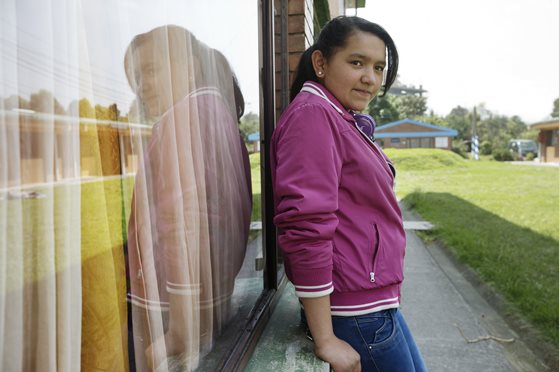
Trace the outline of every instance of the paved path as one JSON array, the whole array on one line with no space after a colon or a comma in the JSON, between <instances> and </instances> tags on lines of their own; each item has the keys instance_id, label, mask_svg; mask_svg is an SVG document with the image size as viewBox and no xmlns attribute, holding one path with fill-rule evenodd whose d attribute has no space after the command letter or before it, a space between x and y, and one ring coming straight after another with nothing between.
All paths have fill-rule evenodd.
<instances>
[{"instance_id":1,"label":"paved path","mask_svg":"<svg viewBox=\"0 0 559 372\"><path fill-rule=\"evenodd\" d=\"M559 167L559 163L555 162L547 162L547 163L536 161L511 161L506 163L517 165L528 165L535 166L554 167Z\"/></svg>"}]
</instances>

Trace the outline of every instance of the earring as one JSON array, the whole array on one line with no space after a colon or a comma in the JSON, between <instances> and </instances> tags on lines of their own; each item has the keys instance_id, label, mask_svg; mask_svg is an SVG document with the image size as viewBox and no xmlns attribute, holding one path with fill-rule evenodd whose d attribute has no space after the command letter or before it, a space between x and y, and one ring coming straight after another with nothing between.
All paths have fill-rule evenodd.
<instances>
[{"instance_id":1,"label":"earring","mask_svg":"<svg viewBox=\"0 0 559 372\"><path fill-rule=\"evenodd\" d=\"M322 76L323 75L323 71L318 71L317 74L318 76Z\"/></svg>"}]
</instances>

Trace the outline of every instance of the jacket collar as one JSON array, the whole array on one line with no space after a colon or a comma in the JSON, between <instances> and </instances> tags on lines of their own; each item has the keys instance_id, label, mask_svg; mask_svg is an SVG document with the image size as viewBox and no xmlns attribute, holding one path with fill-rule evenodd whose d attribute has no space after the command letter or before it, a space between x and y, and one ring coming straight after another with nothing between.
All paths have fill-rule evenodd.
<instances>
[{"instance_id":1,"label":"jacket collar","mask_svg":"<svg viewBox=\"0 0 559 372\"><path fill-rule=\"evenodd\" d=\"M332 94L322 85L316 82L310 81L306 81L303 85L301 91L310 93L320 97L326 101L337 111L341 114L343 118L353 123L357 129L365 138L376 151L380 153L388 167L393 177L395 177L395 169L391 162L385 154L377 148L374 142L374 132L376 124L373 118L366 114L348 112Z\"/></svg>"},{"instance_id":2,"label":"jacket collar","mask_svg":"<svg viewBox=\"0 0 559 372\"><path fill-rule=\"evenodd\" d=\"M369 141L374 142L374 132L376 127L376 123L373 118L369 115L344 109L340 103L325 87L318 83L310 81L306 81L301 90L315 95L320 97L326 101L348 121L353 123L356 127Z\"/></svg>"},{"instance_id":3,"label":"jacket collar","mask_svg":"<svg viewBox=\"0 0 559 372\"><path fill-rule=\"evenodd\" d=\"M341 114L343 118L349 121L354 122L355 120L351 114L341 104L326 88L319 83L312 81L306 81L303 85L301 91L307 92L315 95L320 97L329 103L337 112Z\"/></svg>"}]
</instances>

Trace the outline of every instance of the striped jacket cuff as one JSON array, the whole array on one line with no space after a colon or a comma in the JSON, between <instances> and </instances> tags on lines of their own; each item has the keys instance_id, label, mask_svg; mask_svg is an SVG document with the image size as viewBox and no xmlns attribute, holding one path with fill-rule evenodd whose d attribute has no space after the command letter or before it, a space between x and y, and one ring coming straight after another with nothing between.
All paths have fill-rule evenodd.
<instances>
[{"instance_id":1,"label":"striped jacket cuff","mask_svg":"<svg viewBox=\"0 0 559 372\"><path fill-rule=\"evenodd\" d=\"M321 285L306 286L298 285L294 284L295 292L298 297L305 298L312 298L324 296L328 295L332 293L334 288L332 282Z\"/></svg>"}]
</instances>

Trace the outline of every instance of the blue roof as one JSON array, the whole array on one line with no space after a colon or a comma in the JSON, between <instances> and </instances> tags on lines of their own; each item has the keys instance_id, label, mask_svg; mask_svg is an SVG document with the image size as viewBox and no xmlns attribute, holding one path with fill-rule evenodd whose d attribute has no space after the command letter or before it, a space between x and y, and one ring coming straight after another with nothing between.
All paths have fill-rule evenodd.
<instances>
[{"instance_id":1,"label":"blue roof","mask_svg":"<svg viewBox=\"0 0 559 372\"><path fill-rule=\"evenodd\" d=\"M259 132L255 132L248 135L248 141L250 142L259 141L260 139L260 134Z\"/></svg>"},{"instance_id":2,"label":"blue roof","mask_svg":"<svg viewBox=\"0 0 559 372\"><path fill-rule=\"evenodd\" d=\"M425 132L399 132L377 133L375 130L374 138L407 138L430 137L453 137L457 135L457 133L450 131Z\"/></svg>"},{"instance_id":3,"label":"blue roof","mask_svg":"<svg viewBox=\"0 0 559 372\"><path fill-rule=\"evenodd\" d=\"M418 137L453 137L458 135L458 132L456 130L427 123L411 119L406 118L398 121L393 122L380 126L375 129L375 138L394 138L405 137L409 138ZM384 130L403 124L412 124L420 126L426 128L433 129L436 131L414 132L387 132L383 133Z\"/></svg>"}]
</instances>

